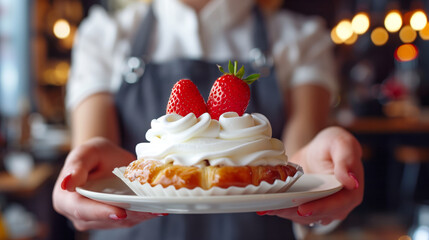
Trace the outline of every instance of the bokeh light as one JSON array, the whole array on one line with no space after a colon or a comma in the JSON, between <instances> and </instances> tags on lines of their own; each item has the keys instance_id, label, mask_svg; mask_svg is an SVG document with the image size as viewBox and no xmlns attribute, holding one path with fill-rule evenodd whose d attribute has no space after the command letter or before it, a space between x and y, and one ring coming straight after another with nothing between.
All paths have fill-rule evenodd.
<instances>
[{"instance_id":1,"label":"bokeh light","mask_svg":"<svg viewBox=\"0 0 429 240\"><path fill-rule=\"evenodd\" d=\"M385 18L384 24L386 29L390 32L398 32L401 27L403 22L400 13L397 11L395 10L388 13Z\"/></svg>"},{"instance_id":2,"label":"bokeh light","mask_svg":"<svg viewBox=\"0 0 429 240\"><path fill-rule=\"evenodd\" d=\"M336 27L334 27L331 31L331 39L335 44L339 44L343 43L343 40L339 38L339 37L336 32Z\"/></svg>"},{"instance_id":3,"label":"bokeh light","mask_svg":"<svg viewBox=\"0 0 429 240\"><path fill-rule=\"evenodd\" d=\"M421 30L419 32L419 36L424 40L429 40L429 23L427 23L425 27Z\"/></svg>"},{"instance_id":4,"label":"bokeh light","mask_svg":"<svg viewBox=\"0 0 429 240\"><path fill-rule=\"evenodd\" d=\"M344 41L351 37L353 33L352 26L351 22L348 20L346 19L339 22L336 28L336 33L341 40Z\"/></svg>"},{"instance_id":5,"label":"bokeh light","mask_svg":"<svg viewBox=\"0 0 429 240\"><path fill-rule=\"evenodd\" d=\"M385 44L388 40L389 39L389 35L387 31L384 28L380 27L376 27L371 33L371 39L373 43L377 46L381 46Z\"/></svg>"},{"instance_id":6,"label":"bokeh light","mask_svg":"<svg viewBox=\"0 0 429 240\"><path fill-rule=\"evenodd\" d=\"M70 25L67 20L63 19L58 19L54 24L53 28L53 32L56 37L60 39L64 39L68 37L70 34Z\"/></svg>"},{"instance_id":7,"label":"bokeh light","mask_svg":"<svg viewBox=\"0 0 429 240\"><path fill-rule=\"evenodd\" d=\"M407 25L400 30L399 35L400 38L402 42L406 43L410 43L412 42L416 39L417 35L417 34L411 26Z\"/></svg>"},{"instance_id":8,"label":"bokeh light","mask_svg":"<svg viewBox=\"0 0 429 240\"><path fill-rule=\"evenodd\" d=\"M59 43L62 48L69 50L72 48L74 41L76 38L77 30L76 26L71 25L70 28L70 33L67 38L61 39L61 41Z\"/></svg>"},{"instance_id":9,"label":"bokeh light","mask_svg":"<svg viewBox=\"0 0 429 240\"><path fill-rule=\"evenodd\" d=\"M68 62L64 61L61 61L55 65L54 73L57 80L58 81L56 81L58 85L65 85L65 84L67 81L69 73L70 66Z\"/></svg>"},{"instance_id":10,"label":"bokeh light","mask_svg":"<svg viewBox=\"0 0 429 240\"><path fill-rule=\"evenodd\" d=\"M414 12L410 20L410 24L413 29L417 31L421 30L426 26L427 22L427 17L425 13L423 11L419 10L419 11Z\"/></svg>"},{"instance_id":11,"label":"bokeh light","mask_svg":"<svg viewBox=\"0 0 429 240\"><path fill-rule=\"evenodd\" d=\"M402 235L404 236L401 236L397 239L400 240L412 240L412 238L411 237L407 235Z\"/></svg>"},{"instance_id":12,"label":"bokeh light","mask_svg":"<svg viewBox=\"0 0 429 240\"><path fill-rule=\"evenodd\" d=\"M395 57L397 61L404 62L414 60L418 55L418 50L416 46L412 44L404 44L400 46L395 50Z\"/></svg>"},{"instance_id":13,"label":"bokeh light","mask_svg":"<svg viewBox=\"0 0 429 240\"><path fill-rule=\"evenodd\" d=\"M44 70L43 75L43 83L45 84L57 86L61 86L65 85L68 79L70 64L66 61L60 61L56 63L49 66Z\"/></svg>"},{"instance_id":14,"label":"bokeh light","mask_svg":"<svg viewBox=\"0 0 429 240\"><path fill-rule=\"evenodd\" d=\"M352 30L357 34L364 34L368 29L370 25L370 21L368 15L365 13L357 13L353 18L351 23L352 27Z\"/></svg>"},{"instance_id":15,"label":"bokeh light","mask_svg":"<svg viewBox=\"0 0 429 240\"><path fill-rule=\"evenodd\" d=\"M354 44L357 40L358 39L358 35L355 33L353 33L351 37L343 42L347 45L351 45Z\"/></svg>"}]
</instances>

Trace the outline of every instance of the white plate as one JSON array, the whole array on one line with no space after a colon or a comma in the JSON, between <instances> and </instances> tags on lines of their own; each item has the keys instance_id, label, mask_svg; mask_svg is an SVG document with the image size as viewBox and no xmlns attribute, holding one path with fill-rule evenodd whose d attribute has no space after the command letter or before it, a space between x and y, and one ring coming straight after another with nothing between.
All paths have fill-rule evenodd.
<instances>
[{"instance_id":1,"label":"white plate","mask_svg":"<svg viewBox=\"0 0 429 240\"><path fill-rule=\"evenodd\" d=\"M135 211L159 213L184 214L225 213L250 212L289 208L330 195L342 189L342 185L336 179L333 175L305 174L286 192L282 193L256 194L248 195L238 195L195 197L144 197L135 195L119 178L112 178L99 180L88 182L85 186L77 188L77 192L86 197L108 204Z\"/></svg>"}]
</instances>

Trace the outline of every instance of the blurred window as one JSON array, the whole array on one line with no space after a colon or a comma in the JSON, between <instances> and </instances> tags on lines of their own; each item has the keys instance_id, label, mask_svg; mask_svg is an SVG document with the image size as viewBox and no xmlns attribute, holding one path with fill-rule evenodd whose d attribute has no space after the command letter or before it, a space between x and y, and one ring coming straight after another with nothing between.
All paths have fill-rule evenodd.
<instances>
[{"instance_id":1,"label":"blurred window","mask_svg":"<svg viewBox=\"0 0 429 240\"><path fill-rule=\"evenodd\" d=\"M0 0L0 114L9 117L13 117L18 115L23 102L28 95L29 83L29 42L29 34L28 7L29 3L26 1L20 1Z\"/></svg>"}]
</instances>

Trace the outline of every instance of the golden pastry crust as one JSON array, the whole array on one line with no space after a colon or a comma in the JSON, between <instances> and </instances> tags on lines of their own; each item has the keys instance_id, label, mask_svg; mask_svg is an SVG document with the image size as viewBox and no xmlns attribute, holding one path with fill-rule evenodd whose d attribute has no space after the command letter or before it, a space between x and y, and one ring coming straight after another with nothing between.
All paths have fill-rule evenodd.
<instances>
[{"instance_id":1,"label":"golden pastry crust","mask_svg":"<svg viewBox=\"0 0 429 240\"><path fill-rule=\"evenodd\" d=\"M263 180L271 184L277 179L285 181L288 176L294 176L297 171L295 167L288 165L266 166L207 166L203 167L185 166L180 166L171 164L165 164L155 161L141 159L133 162L126 168L124 176L131 181L137 180L142 184L148 183L153 186L160 184L164 187L173 186L177 189L183 188L192 189L199 187L205 190L215 187L226 188L233 186L240 187L245 187L250 184L258 186Z\"/></svg>"}]
</instances>

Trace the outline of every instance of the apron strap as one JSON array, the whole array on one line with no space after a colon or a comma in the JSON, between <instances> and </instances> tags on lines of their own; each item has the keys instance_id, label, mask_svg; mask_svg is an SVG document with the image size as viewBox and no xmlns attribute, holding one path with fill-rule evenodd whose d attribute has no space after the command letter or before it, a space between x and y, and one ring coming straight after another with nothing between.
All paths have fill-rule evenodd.
<instances>
[{"instance_id":1,"label":"apron strap","mask_svg":"<svg viewBox=\"0 0 429 240\"><path fill-rule=\"evenodd\" d=\"M136 83L140 77L144 74L146 66L146 62L148 61L148 56L147 54L151 39L151 34L153 26L155 23L155 18L153 8L150 3L147 14L137 29L137 33L134 37L131 47L131 53L129 57L126 62L124 69L123 74L124 79L127 83L132 84Z\"/></svg>"},{"instance_id":2,"label":"apron strap","mask_svg":"<svg viewBox=\"0 0 429 240\"><path fill-rule=\"evenodd\" d=\"M151 36L152 30L155 23L155 17L154 13L153 6L154 5L150 4L149 5L148 11L145 17L141 23L133 40L131 50L131 56L137 57L141 57L145 58L147 56L148 50L149 44L150 46Z\"/></svg>"},{"instance_id":3,"label":"apron strap","mask_svg":"<svg viewBox=\"0 0 429 240\"><path fill-rule=\"evenodd\" d=\"M269 48L268 37L265 24L265 20L263 15L259 7L255 6L253 11L255 16L254 27L253 36L254 46L257 48L265 55L268 53Z\"/></svg>"}]
</instances>

